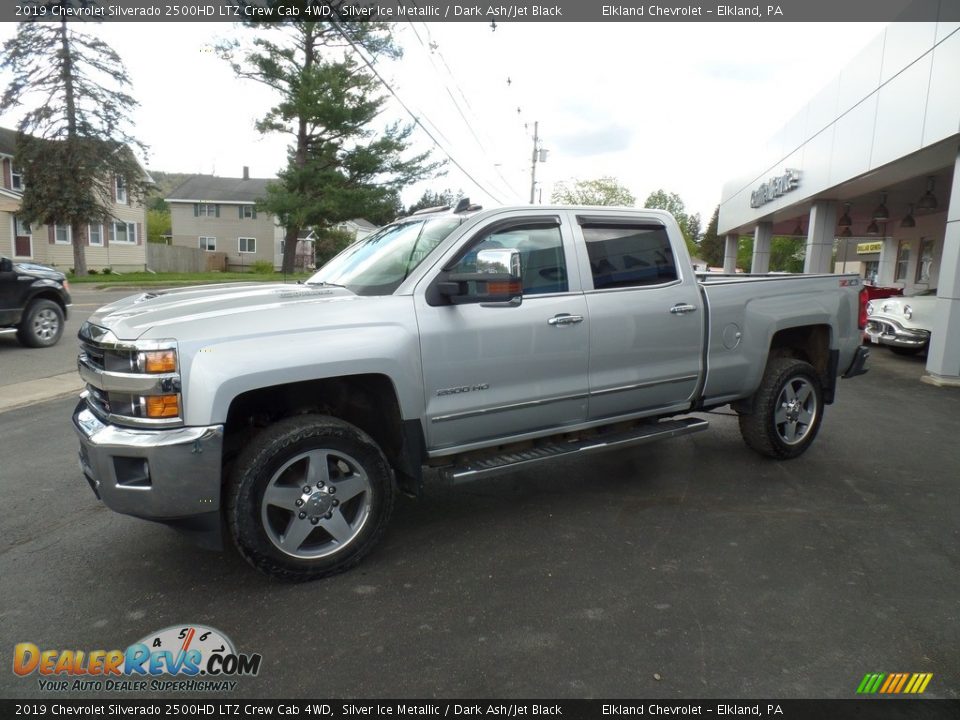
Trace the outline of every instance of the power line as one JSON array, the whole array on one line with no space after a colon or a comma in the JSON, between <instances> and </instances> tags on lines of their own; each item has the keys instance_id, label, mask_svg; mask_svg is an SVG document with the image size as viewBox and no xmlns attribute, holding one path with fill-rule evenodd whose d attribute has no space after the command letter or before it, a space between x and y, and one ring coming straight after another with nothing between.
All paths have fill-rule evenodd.
<instances>
[{"instance_id":1,"label":"power line","mask_svg":"<svg viewBox=\"0 0 960 720\"><path fill-rule=\"evenodd\" d=\"M472 181L477 188L481 190L498 203L503 204L502 200L473 177L436 138L410 109L374 66L360 50L357 44L346 32L337 20L332 18L331 23L340 34L350 45L380 82L390 93L414 122L418 126L424 131L438 149L442 151L452 163Z\"/></svg>"},{"instance_id":2,"label":"power line","mask_svg":"<svg viewBox=\"0 0 960 720\"><path fill-rule=\"evenodd\" d=\"M421 46L422 46L435 73L444 86L444 88L454 107L473 137L480 150L484 155L489 157L493 155L486 144L480 137L455 96L451 90L449 82L445 79L433 58L434 54L438 56L450 80L475 120L479 120L461 86L451 69L438 45L433 40L429 30L425 23L421 23L428 36L428 43L424 42L413 21L409 21L410 28ZM504 175L498 167L494 166L494 170L499 177L503 188L507 193L520 198L522 195ZM415 7L419 7L416 0L409 0ZM485 133L488 142L492 143L489 134Z\"/></svg>"}]
</instances>

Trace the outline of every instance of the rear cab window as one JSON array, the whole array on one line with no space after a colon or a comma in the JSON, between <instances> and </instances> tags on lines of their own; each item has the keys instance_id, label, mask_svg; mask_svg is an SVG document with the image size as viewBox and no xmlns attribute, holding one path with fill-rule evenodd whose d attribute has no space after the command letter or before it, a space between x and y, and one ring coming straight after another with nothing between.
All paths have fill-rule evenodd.
<instances>
[{"instance_id":1,"label":"rear cab window","mask_svg":"<svg viewBox=\"0 0 960 720\"><path fill-rule=\"evenodd\" d=\"M663 225L642 223L605 223L601 221L590 221L581 225L588 256L593 285L596 290L661 285L679 280L679 273L667 230Z\"/></svg>"}]
</instances>

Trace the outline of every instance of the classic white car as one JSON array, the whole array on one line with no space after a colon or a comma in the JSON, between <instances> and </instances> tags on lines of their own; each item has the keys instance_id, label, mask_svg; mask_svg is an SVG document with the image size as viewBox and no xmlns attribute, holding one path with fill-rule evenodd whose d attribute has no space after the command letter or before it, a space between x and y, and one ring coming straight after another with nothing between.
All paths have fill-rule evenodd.
<instances>
[{"instance_id":1,"label":"classic white car","mask_svg":"<svg viewBox=\"0 0 960 720\"><path fill-rule=\"evenodd\" d=\"M933 319L937 290L931 289L910 297L893 297L870 300L866 305L867 319L865 333L871 342L889 346L893 352L904 355L912 355L925 350L928 346L933 323Z\"/></svg>"}]
</instances>

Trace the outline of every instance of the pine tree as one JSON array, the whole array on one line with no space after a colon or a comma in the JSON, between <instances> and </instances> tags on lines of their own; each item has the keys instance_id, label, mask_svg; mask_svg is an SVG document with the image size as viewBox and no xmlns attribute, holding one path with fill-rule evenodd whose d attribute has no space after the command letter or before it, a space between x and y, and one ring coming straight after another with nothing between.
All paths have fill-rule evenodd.
<instances>
[{"instance_id":1,"label":"pine tree","mask_svg":"<svg viewBox=\"0 0 960 720\"><path fill-rule=\"evenodd\" d=\"M413 126L394 124L378 132L373 128L386 100L378 91L378 79L355 58L359 48L375 58L400 56L385 22L308 22L296 20L278 24L257 24L259 35L240 61L232 60L240 43L220 47L239 77L261 82L279 94L279 100L256 125L261 133L280 132L291 135L287 165L278 175L278 182L270 184L263 205L285 228L284 271L293 271L297 235L304 226L326 227L391 206L399 188L432 175L439 166L428 161L428 152L405 158Z\"/></svg>"},{"instance_id":2,"label":"pine tree","mask_svg":"<svg viewBox=\"0 0 960 720\"><path fill-rule=\"evenodd\" d=\"M131 148L144 152L146 147L125 131L130 125L129 112L138 104L127 92L131 84L120 58L108 44L91 34L75 29L92 27L92 22L23 22L14 37L4 42L0 68L13 76L0 101L0 113L19 108L29 108L20 120L14 162L23 172L24 190L19 215L26 223L71 226L75 274L86 275L85 243L88 223L112 222L114 184L119 178L125 186L130 203L141 200L148 180ZM53 4L65 8L91 5L90 0L61 0L43 3L49 9Z\"/></svg>"},{"instance_id":3,"label":"pine tree","mask_svg":"<svg viewBox=\"0 0 960 720\"><path fill-rule=\"evenodd\" d=\"M724 244L717 234L718 229L719 207L717 205L706 230L702 236L699 245L699 252L700 256L709 266L718 267L723 265L724 255Z\"/></svg>"}]
</instances>

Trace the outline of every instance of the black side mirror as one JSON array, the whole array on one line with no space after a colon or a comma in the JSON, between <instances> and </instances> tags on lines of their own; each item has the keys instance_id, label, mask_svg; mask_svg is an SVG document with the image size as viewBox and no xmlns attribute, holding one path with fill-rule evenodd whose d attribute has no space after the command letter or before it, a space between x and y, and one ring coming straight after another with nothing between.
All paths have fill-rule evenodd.
<instances>
[{"instance_id":1,"label":"black side mirror","mask_svg":"<svg viewBox=\"0 0 960 720\"><path fill-rule=\"evenodd\" d=\"M514 306L522 301L522 279L520 253L516 249L500 248L479 250L476 260L476 272L462 273L448 273L442 276L437 285L437 291L452 304L497 304L508 303Z\"/></svg>"},{"instance_id":2,"label":"black side mirror","mask_svg":"<svg viewBox=\"0 0 960 720\"><path fill-rule=\"evenodd\" d=\"M13 272L13 263L11 259L5 257L0 259L0 272Z\"/></svg>"}]
</instances>

